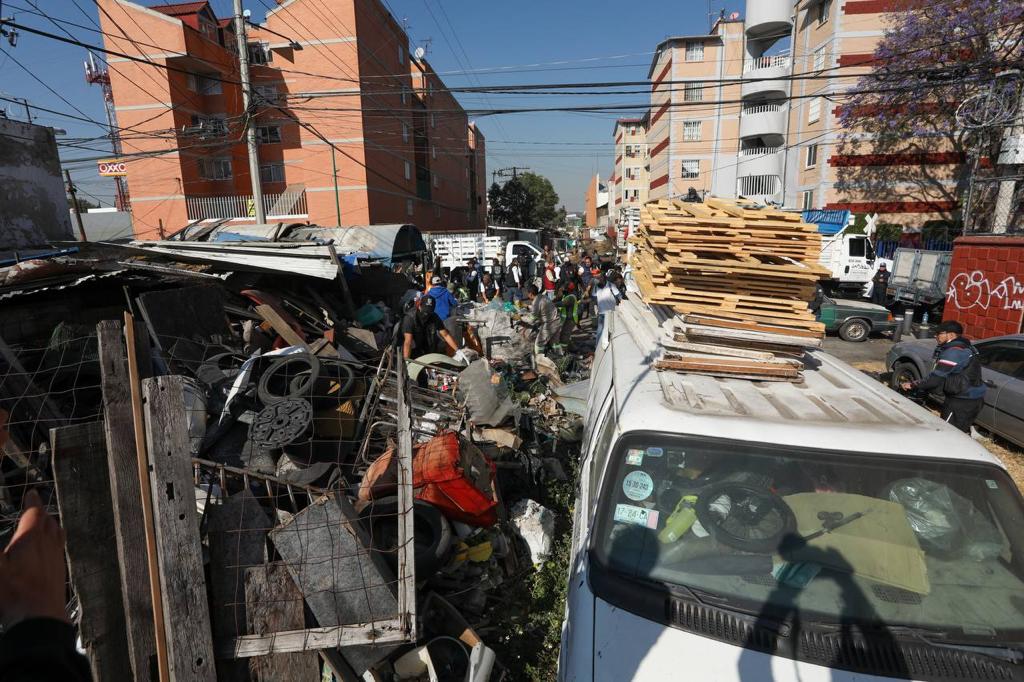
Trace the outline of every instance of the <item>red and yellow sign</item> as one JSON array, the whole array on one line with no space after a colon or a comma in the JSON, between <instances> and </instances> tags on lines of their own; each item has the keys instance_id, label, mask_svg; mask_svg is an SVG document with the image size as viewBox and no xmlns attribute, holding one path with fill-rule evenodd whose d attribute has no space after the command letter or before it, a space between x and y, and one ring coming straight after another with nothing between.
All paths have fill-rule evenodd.
<instances>
[{"instance_id":1,"label":"red and yellow sign","mask_svg":"<svg viewBox=\"0 0 1024 682\"><path fill-rule=\"evenodd\" d=\"M110 177L127 176L126 161L119 159L105 159L97 162L99 176Z\"/></svg>"}]
</instances>

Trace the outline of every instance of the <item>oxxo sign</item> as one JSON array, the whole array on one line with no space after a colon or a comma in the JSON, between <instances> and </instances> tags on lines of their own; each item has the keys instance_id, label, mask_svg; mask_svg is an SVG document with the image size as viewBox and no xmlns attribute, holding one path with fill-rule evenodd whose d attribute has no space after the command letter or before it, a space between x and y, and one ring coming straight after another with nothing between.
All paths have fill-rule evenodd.
<instances>
[{"instance_id":1,"label":"oxxo sign","mask_svg":"<svg viewBox=\"0 0 1024 682\"><path fill-rule=\"evenodd\" d=\"M99 175L108 177L113 176L123 176L127 175L126 163L122 160L114 159L98 160L98 171Z\"/></svg>"}]
</instances>

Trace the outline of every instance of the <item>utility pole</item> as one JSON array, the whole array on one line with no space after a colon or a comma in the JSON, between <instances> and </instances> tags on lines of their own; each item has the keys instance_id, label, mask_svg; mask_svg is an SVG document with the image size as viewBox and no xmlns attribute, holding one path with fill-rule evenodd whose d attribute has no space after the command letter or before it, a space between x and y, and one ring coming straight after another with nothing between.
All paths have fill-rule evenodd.
<instances>
[{"instance_id":1,"label":"utility pole","mask_svg":"<svg viewBox=\"0 0 1024 682\"><path fill-rule=\"evenodd\" d=\"M1013 202L1017 187L1017 176L1024 163L1024 84L1017 73L1017 86L1020 92L1015 114L1007 128L1002 142L998 164L1004 167L1008 177L1000 182L993 216L992 233L1006 233L1012 216Z\"/></svg>"},{"instance_id":2,"label":"utility pole","mask_svg":"<svg viewBox=\"0 0 1024 682\"><path fill-rule=\"evenodd\" d=\"M97 84L101 86L104 98L105 111L108 123L108 135L111 141L111 147L115 158L120 159L122 152L122 146L118 127L116 123L116 115L108 69L97 66L94 55L90 51L85 67L86 81L91 84ZM115 185L115 204L118 211L131 211L126 177L117 175L114 179Z\"/></svg>"},{"instance_id":3,"label":"utility pole","mask_svg":"<svg viewBox=\"0 0 1024 682\"><path fill-rule=\"evenodd\" d=\"M528 167L519 167L514 166L498 169L492 172L492 176L504 178L511 177L512 179L516 179L520 171L526 172L531 169Z\"/></svg>"},{"instance_id":4,"label":"utility pole","mask_svg":"<svg viewBox=\"0 0 1024 682\"><path fill-rule=\"evenodd\" d=\"M234 17L240 65L240 72L243 101L243 106L246 113L246 136L256 224L266 224L266 219L259 170L259 164L256 141L256 133L253 125L252 94L249 66L248 49L246 35L246 19L243 15L242 4L241 0L233 0Z\"/></svg>"},{"instance_id":5,"label":"utility pole","mask_svg":"<svg viewBox=\"0 0 1024 682\"><path fill-rule=\"evenodd\" d=\"M69 169L64 169L67 190L71 198L72 207L72 211L76 221L79 234L79 240L83 242L88 241L80 213L75 187L72 181Z\"/></svg>"}]
</instances>

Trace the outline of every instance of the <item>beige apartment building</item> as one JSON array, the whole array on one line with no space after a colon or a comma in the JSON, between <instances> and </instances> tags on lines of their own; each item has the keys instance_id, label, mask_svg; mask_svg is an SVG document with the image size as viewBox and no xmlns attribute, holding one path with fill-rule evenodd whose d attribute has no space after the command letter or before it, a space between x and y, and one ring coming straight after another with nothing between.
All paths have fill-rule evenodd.
<instances>
[{"instance_id":1,"label":"beige apartment building","mask_svg":"<svg viewBox=\"0 0 1024 682\"><path fill-rule=\"evenodd\" d=\"M825 208L883 214L883 221L914 225L957 208L942 188L923 195L905 191L922 165L943 165L938 174L954 185L955 169L962 159L946 153L911 154L841 153L838 105L826 98L851 87L868 68L877 42L883 34L887 14L899 10L900 0L747 0L745 19L736 14L718 19L708 34L670 37L658 44L648 73L652 88L647 130L650 199L683 196L691 189L726 197L741 195L798 209ZM871 184L859 181L858 171L884 165L893 179L883 196ZM616 126L616 160L622 151Z\"/></svg>"},{"instance_id":2,"label":"beige apartment building","mask_svg":"<svg viewBox=\"0 0 1024 682\"><path fill-rule=\"evenodd\" d=\"M639 222L639 207L648 200L650 182L649 178L650 168L649 164L647 118L620 118L615 123L613 133L615 144L614 155L615 159L613 171L608 184L608 210L611 224L635 227Z\"/></svg>"}]
</instances>

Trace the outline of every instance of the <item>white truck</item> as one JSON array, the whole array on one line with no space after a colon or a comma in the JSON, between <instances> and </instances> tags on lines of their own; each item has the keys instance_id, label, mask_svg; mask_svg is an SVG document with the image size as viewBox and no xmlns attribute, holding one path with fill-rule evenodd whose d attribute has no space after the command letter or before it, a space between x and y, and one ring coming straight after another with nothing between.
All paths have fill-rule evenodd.
<instances>
[{"instance_id":1,"label":"white truck","mask_svg":"<svg viewBox=\"0 0 1024 682\"><path fill-rule=\"evenodd\" d=\"M817 224L822 235L822 248L819 262L832 273L830 279L821 281L826 293L837 295L866 295L869 290L869 284L877 268L877 257L869 234L853 234L848 231L852 225L852 215L849 211L831 210L812 210L803 212L804 221Z\"/></svg>"},{"instance_id":2,"label":"white truck","mask_svg":"<svg viewBox=\"0 0 1024 682\"><path fill-rule=\"evenodd\" d=\"M1003 464L978 443L918 405L824 352L812 351L804 360L804 383L749 381L652 370L663 337L671 336L672 316L631 296L609 314L593 360L573 526L568 590L558 674L559 682L660 682L685 679L724 682L881 682L885 680L1020 680L1022 606L1024 599L1024 505Z\"/></svg>"},{"instance_id":3,"label":"white truck","mask_svg":"<svg viewBox=\"0 0 1024 682\"><path fill-rule=\"evenodd\" d=\"M468 259L475 257L485 269L489 269L494 258L500 258L506 267L511 262L513 257L522 257L529 254L534 261L542 256L542 250L529 241L507 241L504 237L492 236L480 233L432 233L429 238L429 246L435 257L440 259L441 268L449 270L466 266Z\"/></svg>"}]
</instances>

